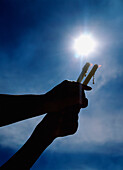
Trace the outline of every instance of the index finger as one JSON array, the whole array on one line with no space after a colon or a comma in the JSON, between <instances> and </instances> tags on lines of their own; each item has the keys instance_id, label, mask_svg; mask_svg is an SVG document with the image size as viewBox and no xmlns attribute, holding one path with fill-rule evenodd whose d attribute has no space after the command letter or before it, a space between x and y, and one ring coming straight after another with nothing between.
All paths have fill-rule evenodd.
<instances>
[{"instance_id":1,"label":"index finger","mask_svg":"<svg viewBox=\"0 0 123 170\"><path fill-rule=\"evenodd\" d=\"M81 82L71 81L66 81L71 84L68 85L73 85L70 87L74 87L78 88L78 86L81 90L81 87L84 91L85 90L89 91L93 89L91 87L80 83Z\"/></svg>"},{"instance_id":2,"label":"index finger","mask_svg":"<svg viewBox=\"0 0 123 170\"><path fill-rule=\"evenodd\" d=\"M93 89L89 86L82 84L83 91L84 90L86 90L89 91Z\"/></svg>"}]
</instances>

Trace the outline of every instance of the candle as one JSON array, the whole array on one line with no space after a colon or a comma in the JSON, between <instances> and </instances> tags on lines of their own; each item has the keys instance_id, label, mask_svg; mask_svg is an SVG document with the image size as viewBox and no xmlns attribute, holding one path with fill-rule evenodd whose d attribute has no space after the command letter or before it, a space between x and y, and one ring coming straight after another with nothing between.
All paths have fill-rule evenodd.
<instances>
[{"instance_id":1,"label":"candle","mask_svg":"<svg viewBox=\"0 0 123 170\"><path fill-rule=\"evenodd\" d=\"M77 80L77 82L81 82L87 72L90 65L90 63L86 63L83 68L82 71Z\"/></svg>"},{"instance_id":2,"label":"candle","mask_svg":"<svg viewBox=\"0 0 123 170\"><path fill-rule=\"evenodd\" d=\"M98 66L99 65L95 64L90 72L86 78L83 83L85 85L87 85L90 80L92 77L92 75L93 77L98 67Z\"/></svg>"}]
</instances>

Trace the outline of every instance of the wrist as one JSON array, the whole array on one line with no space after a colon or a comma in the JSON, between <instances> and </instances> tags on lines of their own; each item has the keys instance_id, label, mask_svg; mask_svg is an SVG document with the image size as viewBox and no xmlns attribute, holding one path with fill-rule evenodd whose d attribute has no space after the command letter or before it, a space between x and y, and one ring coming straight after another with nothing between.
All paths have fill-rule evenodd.
<instances>
[{"instance_id":1,"label":"wrist","mask_svg":"<svg viewBox=\"0 0 123 170\"><path fill-rule=\"evenodd\" d=\"M43 101L43 109L45 113L49 113L54 111L53 104L52 100L47 93L45 94L44 94L41 96Z\"/></svg>"},{"instance_id":2,"label":"wrist","mask_svg":"<svg viewBox=\"0 0 123 170\"><path fill-rule=\"evenodd\" d=\"M47 103L46 105L46 99L44 98L46 98L44 94L42 95L34 95L33 98L32 103L30 101L30 105L32 104L32 106L31 105L32 110L36 115L44 114L48 111L46 111L46 107Z\"/></svg>"},{"instance_id":3,"label":"wrist","mask_svg":"<svg viewBox=\"0 0 123 170\"><path fill-rule=\"evenodd\" d=\"M37 141L38 141L39 144L44 143L47 145L51 144L55 139L57 137L55 137L53 129L50 127L49 126L49 125L45 123L44 125L44 122L42 122L38 124L35 129L31 137Z\"/></svg>"}]
</instances>

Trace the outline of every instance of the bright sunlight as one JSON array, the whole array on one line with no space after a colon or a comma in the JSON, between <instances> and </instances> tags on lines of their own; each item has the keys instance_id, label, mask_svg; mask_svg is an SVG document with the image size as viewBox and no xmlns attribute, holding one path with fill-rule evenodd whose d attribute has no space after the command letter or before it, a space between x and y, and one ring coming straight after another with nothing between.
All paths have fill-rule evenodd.
<instances>
[{"instance_id":1,"label":"bright sunlight","mask_svg":"<svg viewBox=\"0 0 123 170\"><path fill-rule=\"evenodd\" d=\"M94 39L91 35L88 34L84 34L79 37L75 39L74 46L75 52L76 50L77 55L82 56L86 56L93 52L95 49L97 45L96 41Z\"/></svg>"}]
</instances>

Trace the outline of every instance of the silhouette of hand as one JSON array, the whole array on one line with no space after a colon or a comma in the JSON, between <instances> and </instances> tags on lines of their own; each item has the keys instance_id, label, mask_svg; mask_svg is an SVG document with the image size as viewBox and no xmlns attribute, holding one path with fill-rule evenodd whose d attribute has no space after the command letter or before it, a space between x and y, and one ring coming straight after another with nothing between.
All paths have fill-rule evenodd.
<instances>
[{"instance_id":1,"label":"silhouette of hand","mask_svg":"<svg viewBox=\"0 0 123 170\"><path fill-rule=\"evenodd\" d=\"M78 114L80 110L80 105L74 105L76 106L72 106L72 107L65 110L59 113L57 113L47 114L42 121L43 122L40 122L36 128L38 133L40 137L40 133L43 128L43 132L45 137L47 136L48 139L54 139L58 137L61 137L74 134L77 130L78 126Z\"/></svg>"},{"instance_id":2,"label":"silhouette of hand","mask_svg":"<svg viewBox=\"0 0 123 170\"><path fill-rule=\"evenodd\" d=\"M82 100L86 98L85 97L84 90L91 90L91 87L85 86L87 85L82 85L82 84L77 82L73 82L65 80L60 84L58 85L50 91L43 96L45 96L45 100L47 104L46 108L47 112L47 113L54 112L61 112L61 110L63 110L74 105L80 105L81 107L85 107L85 103L84 105L85 100Z\"/></svg>"},{"instance_id":3,"label":"silhouette of hand","mask_svg":"<svg viewBox=\"0 0 123 170\"><path fill-rule=\"evenodd\" d=\"M44 118L39 124L36 128L40 136L40 129L43 129L44 136L50 139L54 139L58 137L61 137L74 134L77 130L78 126L78 114L80 110L81 106L82 105L75 105L71 107L64 110L59 113L57 113L47 114ZM88 103L88 100L85 98L83 107L87 107Z\"/></svg>"},{"instance_id":4,"label":"silhouette of hand","mask_svg":"<svg viewBox=\"0 0 123 170\"><path fill-rule=\"evenodd\" d=\"M80 110L80 106L78 105L76 105L72 107L63 111L59 114L59 117L57 116L56 130L54 132L55 137L63 137L65 136L74 134L77 130L78 126L78 115Z\"/></svg>"}]
</instances>

